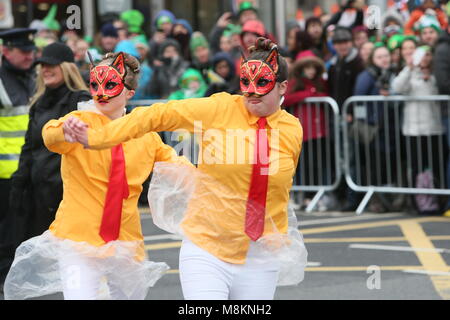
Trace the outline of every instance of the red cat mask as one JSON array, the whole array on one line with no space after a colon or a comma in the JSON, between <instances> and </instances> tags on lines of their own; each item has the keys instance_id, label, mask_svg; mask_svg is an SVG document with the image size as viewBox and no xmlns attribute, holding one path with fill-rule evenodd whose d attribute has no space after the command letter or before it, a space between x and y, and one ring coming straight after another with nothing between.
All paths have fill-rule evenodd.
<instances>
[{"instance_id":1,"label":"red cat mask","mask_svg":"<svg viewBox=\"0 0 450 320\"><path fill-rule=\"evenodd\" d=\"M124 80L126 75L126 68L123 53L120 53L110 65L92 66L90 73L90 91L94 100L109 100L121 94L124 88L125 87L131 90L131 88L125 84Z\"/></svg>"},{"instance_id":2,"label":"red cat mask","mask_svg":"<svg viewBox=\"0 0 450 320\"><path fill-rule=\"evenodd\" d=\"M263 61L259 60L246 60L244 57L240 67L240 88L243 94L248 97L249 95L263 96L271 92L277 82L278 62L278 51L277 47L274 47Z\"/></svg>"}]
</instances>

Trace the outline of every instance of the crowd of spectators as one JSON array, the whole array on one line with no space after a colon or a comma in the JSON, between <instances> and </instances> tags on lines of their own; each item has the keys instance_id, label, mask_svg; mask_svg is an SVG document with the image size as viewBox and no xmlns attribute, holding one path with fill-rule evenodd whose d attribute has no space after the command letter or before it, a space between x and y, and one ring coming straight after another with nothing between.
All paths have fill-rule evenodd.
<instances>
[{"instance_id":1,"label":"crowd of spectators","mask_svg":"<svg viewBox=\"0 0 450 320\"><path fill-rule=\"evenodd\" d=\"M341 113L344 103L349 97L357 95L401 95L418 96L444 94L450 94L450 39L448 21L450 5L443 0L388 1L388 10L383 14L379 25L369 29L367 3L363 0L346 0L335 6L332 13L318 9L310 16L286 22L286 46L278 48L289 64L289 87L282 106L300 118L305 132L304 141L305 145L325 139L326 129L321 125L315 126L312 134L308 134L306 118L323 118L323 114L303 109L295 109L305 98L330 96L338 103ZM105 53L123 51L136 57L142 63L138 88L133 99L180 99L209 96L215 93L225 91L232 94L239 94L239 65L242 57L259 36L263 36L277 42L275 35L267 30L260 17L260 12L251 1L242 1L237 12L224 12L207 35L195 30L188 20L176 17L171 11L163 10L156 14L150 26L145 24L144 14L137 10L129 10L102 25L94 38L84 37L75 31L60 26L54 18L56 7L52 7L46 19L33 21L30 27L38 30L35 38L38 58L43 48L53 42L63 42L73 50L76 64L87 84L89 75L88 50L94 60L99 60ZM446 119L440 108L432 103L427 107L415 101L404 105L404 114L401 130L403 136L413 139L414 143L421 143L424 137L431 136L433 149L439 147L435 141L442 136L447 141ZM347 201L342 210L355 210L359 200L347 192ZM350 122L354 121L351 108L348 114L340 114ZM310 169L314 171L320 170L321 163L317 162Z\"/></svg>"}]
</instances>

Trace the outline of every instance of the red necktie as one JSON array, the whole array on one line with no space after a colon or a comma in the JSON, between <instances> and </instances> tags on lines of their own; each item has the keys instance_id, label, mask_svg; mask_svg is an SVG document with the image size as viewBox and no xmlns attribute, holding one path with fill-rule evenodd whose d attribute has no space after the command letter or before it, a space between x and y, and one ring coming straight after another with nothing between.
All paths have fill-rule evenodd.
<instances>
[{"instance_id":1,"label":"red necktie","mask_svg":"<svg viewBox=\"0 0 450 320\"><path fill-rule=\"evenodd\" d=\"M258 129L256 134L255 149L255 158L253 166L252 175L246 209L245 233L254 241L260 238L263 233L264 229L265 212L268 183L269 155L269 145L265 126L267 122L266 118L261 118L257 121L258 125Z\"/></svg>"},{"instance_id":2,"label":"red necktie","mask_svg":"<svg viewBox=\"0 0 450 320\"><path fill-rule=\"evenodd\" d=\"M111 148L111 167L110 174L104 208L102 220L99 233L106 243L118 239L120 231L121 220L123 200L129 197L129 189L126 176L125 167L125 160L122 146L121 144Z\"/></svg>"}]
</instances>

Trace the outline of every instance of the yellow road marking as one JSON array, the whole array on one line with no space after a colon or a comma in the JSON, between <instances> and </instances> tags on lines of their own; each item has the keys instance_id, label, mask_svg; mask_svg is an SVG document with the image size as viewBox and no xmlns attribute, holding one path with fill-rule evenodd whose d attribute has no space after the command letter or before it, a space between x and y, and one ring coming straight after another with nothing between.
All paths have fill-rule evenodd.
<instances>
[{"instance_id":1,"label":"yellow road marking","mask_svg":"<svg viewBox=\"0 0 450 320\"><path fill-rule=\"evenodd\" d=\"M404 237L362 237L360 238L305 238L304 241L306 243L340 243L363 242L406 242L409 240ZM160 250L176 248L181 248L181 241L172 241L170 242L165 242L145 245L145 250ZM440 235L436 236L429 236L428 238L433 241L442 240L450 240L450 236L444 235Z\"/></svg>"},{"instance_id":2,"label":"yellow road marking","mask_svg":"<svg viewBox=\"0 0 450 320\"><path fill-rule=\"evenodd\" d=\"M179 270L177 269L172 269L170 270L169 270L165 273L170 274L179 274Z\"/></svg>"},{"instance_id":3,"label":"yellow road marking","mask_svg":"<svg viewBox=\"0 0 450 320\"><path fill-rule=\"evenodd\" d=\"M410 220L400 222L399 225L403 233L408 240L410 247L435 249L431 241L417 221ZM448 272L449 268L439 252L417 251L415 253L426 271ZM450 276L429 276L438 294L444 299L450 299Z\"/></svg>"},{"instance_id":4,"label":"yellow road marking","mask_svg":"<svg viewBox=\"0 0 450 320\"><path fill-rule=\"evenodd\" d=\"M177 248L181 247L181 241L177 241L175 242L168 242L153 244L145 245L145 249L148 250L159 250L173 248Z\"/></svg>"},{"instance_id":5,"label":"yellow road marking","mask_svg":"<svg viewBox=\"0 0 450 320\"><path fill-rule=\"evenodd\" d=\"M355 230L359 229L372 228L391 226L398 226L402 222L406 221L427 222L450 222L450 220L446 218L434 217L424 217L426 218L410 219L397 219L393 220L364 223L349 224L336 226L313 228L299 229L303 235L310 234L323 233L344 231Z\"/></svg>"}]
</instances>

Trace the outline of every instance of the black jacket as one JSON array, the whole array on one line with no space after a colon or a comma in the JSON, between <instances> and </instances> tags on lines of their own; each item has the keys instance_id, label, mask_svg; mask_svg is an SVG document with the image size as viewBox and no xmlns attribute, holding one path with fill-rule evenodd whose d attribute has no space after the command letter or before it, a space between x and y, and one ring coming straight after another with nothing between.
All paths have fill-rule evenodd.
<instances>
[{"instance_id":1,"label":"black jacket","mask_svg":"<svg viewBox=\"0 0 450 320\"><path fill-rule=\"evenodd\" d=\"M21 106L28 105L30 99L34 91L35 86L34 75L33 69L27 70L21 70L16 68L7 61L9 60L3 59L2 64L0 68L0 77L2 81L6 91L11 101L13 106ZM3 107L0 101L0 108Z\"/></svg>"},{"instance_id":2,"label":"black jacket","mask_svg":"<svg viewBox=\"0 0 450 320\"><path fill-rule=\"evenodd\" d=\"M357 49L353 48L349 55L344 59L338 59L337 56L333 57L330 62L331 64L328 74L328 80L330 91L330 96L336 100L336 101L341 109L346 99L353 95L354 88L356 83L357 76L364 70L364 65L362 59L359 57Z\"/></svg>"},{"instance_id":3,"label":"black jacket","mask_svg":"<svg viewBox=\"0 0 450 320\"><path fill-rule=\"evenodd\" d=\"M30 120L20 158L18 170L12 175L12 185L10 199L10 214L22 216L24 221L23 228L28 229L18 233L26 234L23 240L40 234L47 230L55 215L62 197L63 190L60 172L61 159L60 155L49 151L44 145L42 135L42 128L50 119L57 119L77 109L77 102L92 99L88 91L71 91L64 85L55 89L47 89L43 95L30 109Z\"/></svg>"},{"instance_id":4,"label":"black jacket","mask_svg":"<svg viewBox=\"0 0 450 320\"><path fill-rule=\"evenodd\" d=\"M437 83L440 94L445 95L450 95L450 34L446 31L440 38L436 47L434 55L434 73Z\"/></svg>"}]
</instances>

